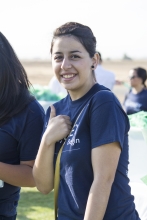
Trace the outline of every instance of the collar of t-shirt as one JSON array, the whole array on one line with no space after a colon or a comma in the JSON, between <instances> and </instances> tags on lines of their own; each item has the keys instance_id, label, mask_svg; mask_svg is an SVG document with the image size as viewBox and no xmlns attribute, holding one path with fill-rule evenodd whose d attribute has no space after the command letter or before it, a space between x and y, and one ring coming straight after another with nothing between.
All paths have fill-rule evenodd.
<instances>
[{"instance_id":1,"label":"collar of t-shirt","mask_svg":"<svg viewBox=\"0 0 147 220\"><path fill-rule=\"evenodd\" d=\"M67 96L68 100L69 108L76 108L80 106L81 106L81 104L85 103L85 105L87 101L99 90L104 89L104 86L100 85L97 83L86 93L86 94L77 100L73 101L71 100L70 95Z\"/></svg>"}]
</instances>

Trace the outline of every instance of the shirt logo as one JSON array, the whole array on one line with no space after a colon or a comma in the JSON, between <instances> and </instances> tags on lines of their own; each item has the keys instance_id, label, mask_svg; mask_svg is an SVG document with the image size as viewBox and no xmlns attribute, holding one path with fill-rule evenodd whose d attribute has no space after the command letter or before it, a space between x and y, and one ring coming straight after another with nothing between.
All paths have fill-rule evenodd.
<instances>
[{"instance_id":1,"label":"shirt logo","mask_svg":"<svg viewBox=\"0 0 147 220\"><path fill-rule=\"evenodd\" d=\"M79 124L75 124L75 126L74 126L70 135L67 142L67 145L70 145L70 147L73 147L75 143L80 143L80 139L76 139L77 129L78 131Z\"/></svg>"}]
</instances>

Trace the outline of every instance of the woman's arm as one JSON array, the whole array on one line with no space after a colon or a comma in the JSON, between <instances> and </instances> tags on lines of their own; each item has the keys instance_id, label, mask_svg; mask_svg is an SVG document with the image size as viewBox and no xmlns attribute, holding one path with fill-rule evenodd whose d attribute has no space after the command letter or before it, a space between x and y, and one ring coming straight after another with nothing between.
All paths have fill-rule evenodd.
<instances>
[{"instance_id":1,"label":"woman's arm","mask_svg":"<svg viewBox=\"0 0 147 220\"><path fill-rule=\"evenodd\" d=\"M92 164L94 176L94 179L90 190L88 199L85 213L84 220L102 220L105 214L105 213L111 190L111 187L113 183L121 151L121 150L120 146L118 142L108 144L92 149Z\"/></svg>"},{"instance_id":2,"label":"woman's arm","mask_svg":"<svg viewBox=\"0 0 147 220\"><path fill-rule=\"evenodd\" d=\"M34 163L34 159L33 161L21 161L20 165L13 165L7 164L0 162L0 179L1 179L5 182L15 186L26 187L34 187L35 185L35 184L32 173L32 168Z\"/></svg>"},{"instance_id":3,"label":"woman's arm","mask_svg":"<svg viewBox=\"0 0 147 220\"><path fill-rule=\"evenodd\" d=\"M45 136L44 138L43 136L41 143L33 169L33 174L36 184L38 190L44 194L48 194L53 188L54 182L54 169L53 164L54 152L55 144L46 144Z\"/></svg>"},{"instance_id":4,"label":"woman's arm","mask_svg":"<svg viewBox=\"0 0 147 220\"><path fill-rule=\"evenodd\" d=\"M67 116L62 115L56 116L55 108L51 105L51 111L48 126L43 136L41 143L33 169L33 174L38 190L44 194L46 194L50 192L53 188L54 180L54 170L53 163L55 144L56 142L66 137L69 133L71 129L71 125L70 118Z\"/></svg>"}]
</instances>

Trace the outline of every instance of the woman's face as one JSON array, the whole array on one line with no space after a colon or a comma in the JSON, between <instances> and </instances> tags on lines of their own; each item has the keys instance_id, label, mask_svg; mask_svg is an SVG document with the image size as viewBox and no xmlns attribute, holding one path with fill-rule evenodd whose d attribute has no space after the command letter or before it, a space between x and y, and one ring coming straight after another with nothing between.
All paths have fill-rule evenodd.
<instances>
[{"instance_id":1,"label":"woman's face","mask_svg":"<svg viewBox=\"0 0 147 220\"><path fill-rule=\"evenodd\" d=\"M129 76L131 87L135 87L142 84L142 79L138 77L137 72L134 70L130 70L129 72Z\"/></svg>"},{"instance_id":2,"label":"woman's face","mask_svg":"<svg viewBox=\"0 0 147 220\"><path fill-rule=\"evenodd\" d=\"M63 36L56 39L55 40L53 45L52 56L52 64L54 72L58 80L64 87L64 88L68 90L72 99L73 100L77 99L81 97L89 91L89 89L93 86L95 82L93 77L92 70L91 66L94 65L96 69L96 67L98 62L98 58L96 54L95 54L93 58L90 58L89 54L83 46L75 37L71 36Z\"/></svg>"}]
</instances>

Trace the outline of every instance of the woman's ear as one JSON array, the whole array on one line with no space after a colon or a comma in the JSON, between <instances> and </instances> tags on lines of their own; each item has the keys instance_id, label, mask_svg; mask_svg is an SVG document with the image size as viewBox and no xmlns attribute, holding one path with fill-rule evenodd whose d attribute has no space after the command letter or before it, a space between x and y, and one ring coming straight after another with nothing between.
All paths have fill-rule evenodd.
<instances>
[{"instance_id":1,"label":"woman's ear","mask_svg":"<svg viewBox=\"0 0 147 220\"><path fill-rule=\"evenodd\" d=\"M94 67L95 70L96 68L99 63L99 54L97 53L95 53L92 59L92 64Z\"/></svg>"}]
</instances>

